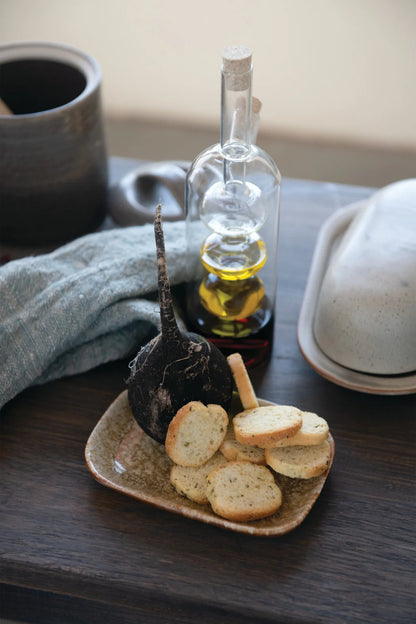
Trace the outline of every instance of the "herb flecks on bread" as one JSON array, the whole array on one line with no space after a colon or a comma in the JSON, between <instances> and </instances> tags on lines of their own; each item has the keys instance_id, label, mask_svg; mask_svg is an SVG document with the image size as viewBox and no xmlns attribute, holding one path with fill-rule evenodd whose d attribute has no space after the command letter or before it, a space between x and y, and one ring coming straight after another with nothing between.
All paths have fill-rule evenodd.
<instances>
[{"instance_id":1,"label":"herb flecks on bread","mask_svg":"<svg viewBox=\"0 0 416 624\"><path fill-rule=\"evenodd\" d=\"M225 436L229 422L227 412L219 405L205 405L198 401L191 401L179 409L169 425L165 443L166 452L173 462L181 466L200 466L207 462L219 448Z\"/></svg>"},{"instance_id":2,"label":"herb flecks on bread","mask_svg":"<svg viewBox=\"0 0 416 624\"><path fill-rule=\"evenodd\" d=\"M328 439L319 445L303 446L296 446L278 447L265 450L267 464L277 472L291 478L306 479L319 476L328 470L331 456L331 448Z\"/></svg>"},{"instance_id":3,"label":"herb flecks on bread","mask_svg":"<svg viewBox=\"0 0 416 624\"><path fill-rule=\"evenodd\" d=\"M228 461L247 461L261 465L266 465L265 456L265 450L257 446L243 444L235 440L233 424L230 422L226 436L220 447L221 452Z\"/></svg>"},{"instance_id":4,"label":"herb flecks on bread","mask_svg":"<svg viewBox=\"0 0 416 624\"><path fill-rule=\"evenodd\" d=\"M171 483L179 494L184 496L197 503L202 504L206 504L209 502L207 496L207 475L216 467L227 462L227 460L221 453L217 452L204 464L198 467L173 465L170 474L170 479Z\"/></svg>"},{"instance_id":5,"label":"herb flecks on bread","mask_svg":"<svg viewBox=\"0 0 416 624\"><path fill-rule=\"evenodd\" d=\"M269 516L279 509L282 503L282 492L275 482L274 476L268 468L247 462L229 462L216 468L210 472L207 478L207 496L215 513L227 519L235 521L251 521Z\"/></svg>"},{"instance_id":6,"label":"herb flecks on bread","mask_svg":"<svg viewBox=\"0 0 416 624\"><path fill-rule=\"evenodd\" d=\"M287 406L269 405L243 411L235 416L233 420L234 431L236 439L243 444L254 445L264 448L269 448L275 446L278 441L295 435L302 425L302 414L300 410L291 406Z\"/></svg>"},{"instance_id":7,"label":"herb flecks on bread","mask_svg":"<svg viewBox=\"0 0 416 624\"><path fill-rule=\"evenodd\" d=\"M275 444L276 447L287 446L307 446L320 444L326 440L328 436L329 430L328 424L326 420L314 413L302 411L302 425L298 432L291 437L282 439Z\"/></svg>"}]
</instances>

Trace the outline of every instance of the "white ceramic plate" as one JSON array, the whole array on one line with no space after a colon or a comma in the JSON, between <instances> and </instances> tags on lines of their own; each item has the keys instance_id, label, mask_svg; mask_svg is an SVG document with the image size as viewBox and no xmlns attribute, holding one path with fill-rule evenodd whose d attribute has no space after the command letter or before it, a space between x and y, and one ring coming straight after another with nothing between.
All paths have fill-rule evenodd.
<instances>
[{"instance_id":1,"label":"white ceramic plate","mask_svg":"<svg viewBox=\"0 0 416 624\"><path fill-rule=\"evenodd\" d=\"M169 511L210 524L238 532L264 536L276 536L285 534L301 524L308 514L318 497L324 485L333 461L335 450L333 438L329 436L332 451L329 468L325 474L307 480L287 478L282 475L276 475L276 480L282 491L283 502L279 510L268 518L249 522L232 522L217 516L208 505L200 505L178 494L170 483L169 477L172 463L166 453L163 445L159 444L144 434L134 419L130 410L126 391L123 391L108 408L92 432L86 445L85 456L87 466L94 478L102 484L121 493ZM266 401L258 400L263 405L271 405Z\"/></svg>"},{"instance_id":2,"label":"white ceramic plate","mask_svg":"<svg viewBox=\"0 0 416 624\"><path fill-rule=\"evenodd\" d=\"M366 393L385 395L411 394L416 392L416 373L389 376L365 374L344 367L338 364L325 355L316 342L313 331L315 312L321 285L327 267L333 254L356 213L363 203L359 202L350 205L335 212L325 223L320 231L317 241L298 322L298 343L302 354L306 360L320 375L341 386L354 390Z\"/></svg>"}]
</instances>

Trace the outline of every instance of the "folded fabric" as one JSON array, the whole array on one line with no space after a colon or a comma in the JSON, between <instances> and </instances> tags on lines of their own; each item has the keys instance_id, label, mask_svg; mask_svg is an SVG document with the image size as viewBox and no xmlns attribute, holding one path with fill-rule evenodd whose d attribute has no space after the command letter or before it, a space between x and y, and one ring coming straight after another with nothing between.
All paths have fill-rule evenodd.
<instances>
[{"instance_id":1,"label":"folded fabric","mask_svg":"<svg viewBox=\"0 0 416 624\"><path fill-rule=\"evenodd\" d=\"M128 356L149 340L159 330L159 308L157 296L157 268L153 226L149 224L105 231L84 236L48 254L12 261L0 269L0 409L7 402L28 386L44 383L50 380L86 371L100 364ZM165 242L170 281L173 285L185 281L185 226L184 221L164 224Z\"/></svg>"}]
</instances>

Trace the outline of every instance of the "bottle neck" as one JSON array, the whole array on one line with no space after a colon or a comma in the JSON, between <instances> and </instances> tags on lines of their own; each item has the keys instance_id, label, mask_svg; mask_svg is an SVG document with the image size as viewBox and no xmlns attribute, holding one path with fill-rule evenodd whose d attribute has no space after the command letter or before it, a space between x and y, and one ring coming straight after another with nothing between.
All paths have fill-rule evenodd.
<instances>
[{"instance_id":1,"label":"bottle neck","mask_svg":"<svg viewBox=\"0 0 416 624\"><path fill-rule=\"evenodd\" d=\"M238 73L228 72L222 69L221 108L221 150L225 158L233 160L244 160L250 152L251 147L252 89L252 69L244 73Z\"/></svg>"}]
</instances>

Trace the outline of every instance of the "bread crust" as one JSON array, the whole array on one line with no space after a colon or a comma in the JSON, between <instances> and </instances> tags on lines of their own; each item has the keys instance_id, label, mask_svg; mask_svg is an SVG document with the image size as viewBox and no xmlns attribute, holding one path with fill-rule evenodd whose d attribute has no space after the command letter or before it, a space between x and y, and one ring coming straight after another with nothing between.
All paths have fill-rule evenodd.
<instances>
[{"instance_id":1,"label":"bread crust","mask_svg":"<svg viewBox=\"0 0 416 624\"><path fill-rule=\"evenodd\" d=\"M259 405L258 401L242 357L240 353L233 353L227 357L227 361L230 367L240 399L243 409L250 409L258 407Z\"/></svg>"},{"instance_id":2,"label":"bread crust","mask_svg":"<svg viewBox=\"0 0 416 624\"><path fill-rule=\"evenodd\" d=\"M178 493L199 504L208 504L207 491L207 476L215 467L227 462L226 458L218 451L204 464L198 467L173 465L170 474L170 481Z\"/></svg>"},{"instance_id":3,"label":"bread crust","mask_svg":"<svg viewBox=\"0 0 416 624\"><path fill-rule=\"evenodd\" d=\"M320 444L327 439L329 432L328 424L326 420L314 413L302 411L302 426L296 434L288 438L285 438L276 442L275 447L287 446L307 446Z\"/></svg>"},{"instance_id":4,"label":"bread crust","mask_svg":"<svg viewBox=\"0 0 416 624\"><path fill-rule=\"evenodd\" d=\"M278 447L266 449L265 454L267 464L276 472L292 478L307 479L322 475L328 470L331 456L331 448L328 440L325 441L319 445L283 447Z\"/></svg>"},{"instance_id":5,"label":"bread crust","mask_svg":"<svg viewBox=\"0 0 416 624\"><path fill-rule=\"evenodd\" d=\"M251 446L240 443L235 438L233 425L230 423L225 437L220 447L220 451L228 461L248 461L260 465L266 465L265 455L265 451L259 447L251 445Z\"/></svg>"},{"instance_id":6,"label":"bread crust","mask_svg":"<svg viewBox=\"0 0 416 624\"><path fill-rule=\"evenodd\" d=\"M219 448L225 436L229 422L228 414L221 406L211 404L207 406L198 401L191 401L179 409L169 425L165 442L166 452L173 462L181 466L201 466L210 459Z\"/></svg>"},{"instance_id":7,"label":"bread crust","mask_svg":"<svg viewBox=\"0 0 416 624\"><path fill-rule=\"evenodd\" d=\"M234 431L236 439L243 444L258 446L262 448L270 448L276 445L279 440L293 436L298 432L302 425L302 414L300 410L291 406L286 406L270 405L243 411L235 416L233 420Z\"/></svg>"},{"instance_id":8,"label":"bread crust","mask_svg":"<svg viewBox=\"0 0 416 624\"><path fill-rule=\"evenodd\" d=\"M275 482L273 475L267 467L245 462L229 462L212 470L207 477L207 496L213 510L218 515L232 521L250 521L270 516L282 505L282 492Z\"/></svg>"}]
</instances>

